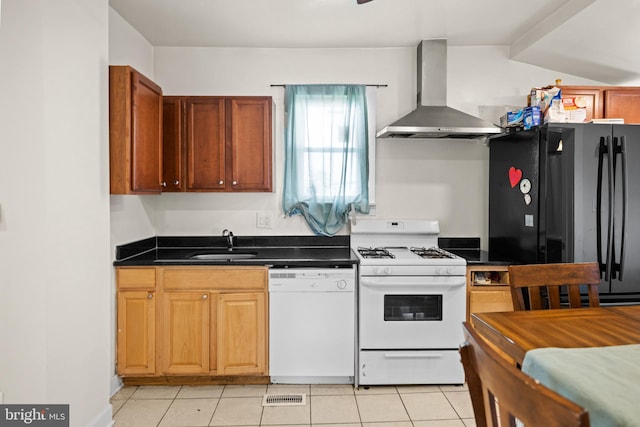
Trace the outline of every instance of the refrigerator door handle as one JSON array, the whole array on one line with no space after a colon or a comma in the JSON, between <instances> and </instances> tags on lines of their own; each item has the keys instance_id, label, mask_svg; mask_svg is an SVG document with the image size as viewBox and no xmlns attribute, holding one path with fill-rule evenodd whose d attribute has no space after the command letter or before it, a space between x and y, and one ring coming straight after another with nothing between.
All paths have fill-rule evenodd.
<instances>
[{"instance_id":1,"label":"refrigerator door handle","mask_svg":"<svg viewBox=\"0 0 640 427\"><path fill-rule=\"evenodd\" d=\"M616 152L621 154L621 168L622 190L622 216L620 252L620 259L618 280L623 281L625 250L625 233L627 212L628 206L627 207L628 197L628 182L627 167L626 136L620 136L620 145L617 147Z\"/></svg>"},{"instance_id":2,"label":"refrigerator door handle","mask_svg":"<svg viewBox=\"0 0 640 427\"><path fill-rule=\"evenodd\" d=\"M609 282L612 274L612 266L613 224L614 192L613 184L614 182L614 149L612 145L612 141L610 136L607 136L605 142L606 151L608 160L608 213L607 236L606 265L605 272L605 281Z\"/></svg>"},{"instance_id":3,"label":"refrigerator door handle","mask_svg":"<svg viewBox=\"0 0 640 427\"><path fill-rule=\"evenodd\" d=\"M601 137L598 152L599 157L598 162L598 180L597 184L596 219L597 259L601 273L604 273L604 280L610 283L611 273L612 244L613 226L613 181L614 177L613 172L613 156L611 155L614 151L611 145L611 136ZM606 256L604 260L602 254L602 197L604 158L606 154L607 158L608 210Z\"/></svg>"},{"instance_id":4,"label":"refrigerator door handle","mask_svg":"<svg viewBox=\"0 0 640 427\"><path fill-rule=\"evenodd\" d=\"M597 180L596 203L596 248L597 260L601 273L605 272L607 266L603 263L602 250L602 193L603 175L604 155L606 151L605 138L601 136L598 147L598 157Z\"/></svg>"}]
</instances>

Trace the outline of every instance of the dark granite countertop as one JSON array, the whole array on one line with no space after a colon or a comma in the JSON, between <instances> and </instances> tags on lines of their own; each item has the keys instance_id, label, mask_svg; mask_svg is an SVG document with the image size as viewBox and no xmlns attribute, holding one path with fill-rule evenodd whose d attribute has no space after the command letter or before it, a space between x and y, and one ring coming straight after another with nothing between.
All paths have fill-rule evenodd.
<instances>
[{"instance_id":1,"label":"dark granite countertop","mask_svg":"<svg viewBox=\"0 0 640 427\"><path fill-rule=\"evenodd\" d=\"M466 259L468 265L506 265L515 264L516 262L507 259L496 257L492 257L490 253L484 250L462 249L447 249L448 251Z\"/></svg>"},{"instance_id":2,"label":"dark granite countertop","mask_svg":"<svg viewBox=\"0 0 640 427\"><path fill-rule=\"evenodd\" d=\"M480 237L474 237L469 238L461 237L456 237L452 238L442 237L438 239L438 246L465 259L468 265L503 265L518 264L518 262L502 257L480 249Z\"/></svg>"},{"instance_id":3,"label":"dark granite countertop","mask_svg":"<svg viewBox=\"0 0 640 427\"><path fill-rule=\"evenodd\" d=\"M229 250L225 237L196 236L156 236L122 245L116 247L116 257L115 266L201 265L266 265L277 267L348 267L358 263L358 257L350 250L350 236L319 237L315 236L235 236L233 249ZM192 255L212 254L212 252L222 259L191 259ZM232 259L226 258L227 254L247 255L251 257Z\"/></svg>"}]
</instances>

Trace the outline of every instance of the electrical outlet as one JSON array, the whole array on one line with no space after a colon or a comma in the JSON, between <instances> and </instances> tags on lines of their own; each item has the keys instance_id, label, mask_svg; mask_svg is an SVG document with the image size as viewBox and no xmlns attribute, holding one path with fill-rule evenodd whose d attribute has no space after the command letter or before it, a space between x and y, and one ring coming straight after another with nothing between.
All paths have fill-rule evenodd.
<instances>
[{"instance_id":1,"label":"electrical outlet","mask_svg":"<svg viewBox=\"0 0 640 427\"><path fill-rule=\"evenodd\" d=\"M258 212L257 214L256 225L257 228L270 229L272 228L272 217L270 213L268 212Z\"/></svg>"}]
</instances>

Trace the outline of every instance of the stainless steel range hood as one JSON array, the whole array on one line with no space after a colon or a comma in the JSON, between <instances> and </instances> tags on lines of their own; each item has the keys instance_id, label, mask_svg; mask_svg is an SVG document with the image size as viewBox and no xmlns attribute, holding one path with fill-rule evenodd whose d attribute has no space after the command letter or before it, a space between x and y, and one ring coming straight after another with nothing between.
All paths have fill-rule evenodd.
<instances>
[{"instance_id":1,"label":"stainless steel range hood","mask_svg":"<svg viewBox=\"0 0 640 427\"><path fill-rule=\"evenodd\" d=\"M447 65L447 39L437 39L435 40L425 40L420 43L417 50L418 62L417 84L418 88L417 100L418 108L377 133L377 138L478 138L501 133L501 128L481 119L452 108L446 105Z\"/></svg>"}]
</instances>

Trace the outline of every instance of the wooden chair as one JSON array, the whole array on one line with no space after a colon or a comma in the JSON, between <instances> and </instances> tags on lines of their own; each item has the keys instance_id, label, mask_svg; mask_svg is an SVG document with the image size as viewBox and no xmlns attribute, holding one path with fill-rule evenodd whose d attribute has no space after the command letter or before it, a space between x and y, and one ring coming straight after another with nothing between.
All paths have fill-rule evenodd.
<instances>
[{"instance_id":1,"label":"wooden chair","mask_svg":"<svg viewBox=\"0 0 640 427\"><path fill-rule=\"evenodd\" d=\"M465 331L466 341L460 348L460 352L474 412L477 427L515 427L517 419L527 427L589 427L589 415L585 409L541 384L531 377L523 373L496 352L487 343L469 323L464 322L463 327Z\"/></svg>"},{"instance_id":2,"label":"wooden chair","mask_svg":"<svg viewBox=\"0 0 640 427\"><path fill-rule=\"evenodd\" d=\"M560 293L561 286L566 286L568 295L569 307L574 308L582 307L580 291L580 285L586 286L588 291L588 301L590 307L599 307L598 287L600 283L600 271L597 263L592 263L567 263L520 265L512 265L508 267L510 290L515 311L532 310L547 308L561 308ZM527 309L523 295L527 291L529 305Z\"/></svg>"}]
</instances>

